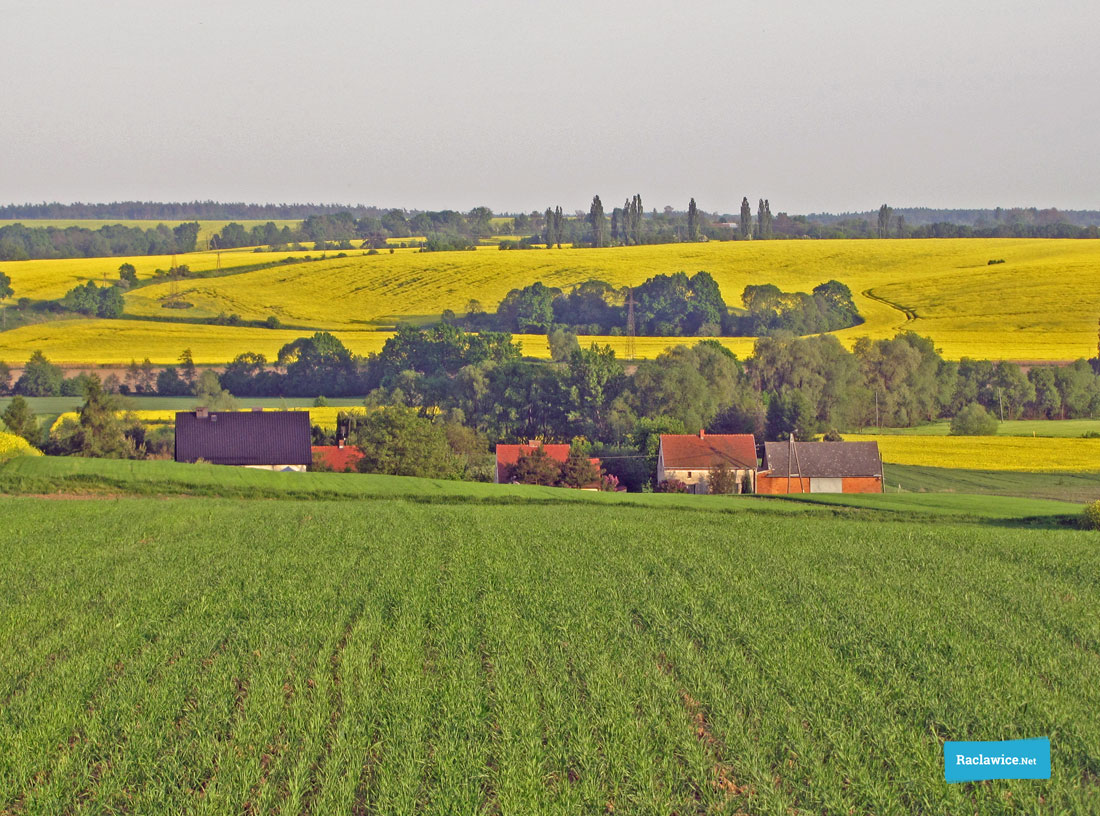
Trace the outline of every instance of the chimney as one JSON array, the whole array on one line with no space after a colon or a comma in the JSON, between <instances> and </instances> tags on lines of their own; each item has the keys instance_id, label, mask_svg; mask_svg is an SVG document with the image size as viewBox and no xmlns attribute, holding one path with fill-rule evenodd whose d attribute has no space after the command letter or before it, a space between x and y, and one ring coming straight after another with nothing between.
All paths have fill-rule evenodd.
<instances>
[{"instance_id":1,"label":"chimney","mask_svg":"<svg viewBox=\"0 0 1100 816\"><path fill-rule=\"evenodd\" d=\"M208 409L204 407L201 407L196 410L196 417L199 419L204 419L208 418Z\"/></svg>"},{"instance_id":2,"label":"chimney","mask_svg":"<svg viewBox=\"0 0 1100 816\"><path fill-rule=\"evenodd\" d=\"M345 446L345 441L343 437L337 439L337 447L342 450Z\"/></svg>"},{"instance_id":3,"label":"chimney","mask_svg":"<svg viewBox=\"0 0 1100 816\"><path fill-rule=\"evenodd\" d=\"M699 431L698 435L700 439L705 439L705 430L701 428Z\"/></svg>"}]
</instances>

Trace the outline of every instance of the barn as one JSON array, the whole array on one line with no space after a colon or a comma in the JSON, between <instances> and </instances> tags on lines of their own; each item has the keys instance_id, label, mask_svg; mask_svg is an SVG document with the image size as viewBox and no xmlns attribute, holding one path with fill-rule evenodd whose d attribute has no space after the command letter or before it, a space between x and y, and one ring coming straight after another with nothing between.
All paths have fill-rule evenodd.
<instances>
[{"instance_id":1,"label":"barn","mask_svg":"<svg viewBox=\"0 0 1100 816\"><path fill-rule=\"evenodd\" d=\"M730 469L736 477L736 492L753 492L757 468L756 446L754 436L750 434L707 434L703 429L697 434L661 434L658 453L657 474L658 483L676 480L686 485L691 493L709 493L708 479L713 468L724 465Z\"/></svg>"},{"instance_id":2,"label":"barn","mask_svg":"<svg viewBox=\"0 0 1100 816\"><path fill-rule=\"evenodd\" d=\"M810 493L878 493L883 491L882 463L877 442L788 442L765 442L763 459L756 483L757 492L763 494Z\"/></svg>"},{"instance_id":3,"label":"barn","mask_svg":"<svg viewBox=\"0 0 1100 816\"><path fill-rule=\"evenodd\" d=\"M210 411L200 409L192 412L177 412L175 424L175 461L180 462L203 461L209 463L281 471L305 471L312 461L309 413L305 411Z\"/></svg>"}]
</instances>

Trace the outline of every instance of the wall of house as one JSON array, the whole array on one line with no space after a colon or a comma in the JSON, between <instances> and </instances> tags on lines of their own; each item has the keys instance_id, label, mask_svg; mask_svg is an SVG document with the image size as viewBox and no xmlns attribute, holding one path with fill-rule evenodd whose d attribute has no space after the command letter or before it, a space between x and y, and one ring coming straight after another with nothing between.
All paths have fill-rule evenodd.
<instances>
[{"instance_id":1,"label":"wall of house","mask_svg":"<svg viewBox=\"0 0 1100 816\"><path fill-rule=\"evenodd\" d=\"M810 478L803 476L801 480L801 485L798 477L792 477L789 482L786 476L776 477L758 474L756 482L756 493L773 495L791 493L809 493L811 488ZM882 493L882 483L880 477L845 477L842 481L842 493Z\"/></svg>"},{"instance_id":2,"label":"wall of house","mask_svg":"<svg viewBox=\"0 0 1100 816\"><path fill-rule=\"evenodd\" d=\"M665 469L659 466L658 473L658 482L676 479L688 486L690 492L694 493L705 494L709 492L708 481L709 469L693 470ZM749 476L750 487L752 483L753 471L742 469L734 470L739 485L743 485L745 478Z\"/></svg>"}]
</instances>

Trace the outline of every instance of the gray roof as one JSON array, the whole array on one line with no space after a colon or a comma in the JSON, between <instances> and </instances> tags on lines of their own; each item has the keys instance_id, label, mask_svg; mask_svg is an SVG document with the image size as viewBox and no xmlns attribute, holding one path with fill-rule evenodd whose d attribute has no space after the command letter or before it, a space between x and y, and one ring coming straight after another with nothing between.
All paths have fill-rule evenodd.
<instances>
[{"instance_id":1,"label":"gray roof","mask_svg":"<svg viewBox=\"0 0 1100 816\"><path fill-rule=\"evenodd\" d=\"M771 471L769 475L783 477L790 475L822 478L882 476L882 465L877 442L795 442L795 469L792 475L788 469L790 442L765 442L762 470Z\"/></svg>"},{"instance_id":2,"label":"gray roof","mask_svg":"<svg viewBox=\"0 0 1100 816\"><path fill-rule=\"evenodd\" d=\"M194 412L177 412L175 427L175 460L181 462L193 462L200 459L213 464L230 465L309 465L312 461L309 413L305 411L272 411L216 412L212 411L205 417L200 417Z\"/></svg>"}]
</instances>

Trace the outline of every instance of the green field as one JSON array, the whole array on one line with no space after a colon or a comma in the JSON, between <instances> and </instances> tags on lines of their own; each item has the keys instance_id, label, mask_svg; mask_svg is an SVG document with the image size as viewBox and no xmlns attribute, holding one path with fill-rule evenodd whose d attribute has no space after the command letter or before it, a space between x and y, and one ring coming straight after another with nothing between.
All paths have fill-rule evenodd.
<instances>
[{"instance_id":1,"label":"green field","mask_svg":"<svg viewBox=\"0 0 1100 816\"><path fill-rule=\"evenodd\" d=\"M234 468L44 458L0 466L0 490L54 492L63 500L0 496L0 765L0 813L19 813L979 813L1090 812L1100 794L1100 618L1100 549L1092 532L1040 529L937 504L921 522L909 513L928 496L858 496L853 509L771 499L594 495L571 491L329 474L272 474ZM940 745L944 739L1000 739L1050 736L1053 779L946 786ZM142 486L151 493L208 490L268 499L113 498ZM1051 503L1012 504L1025 515ZM342 481L345 500L295 499L337 494Z\"/></svg>"},{"instance_id":2,"label":"green field","mask_svg":"<svg viewBox=\"0 0 1100 816\"><path fill-rule=\"evenodd\" d=\"M1047 420L1006 420L999 423L997 436L1023 436L1069 438L1080 437L1087 433L1100 433L1100 419ZM873 435L896 435L941 436L949 435L951 421L946 420L910 427L888 428L868 428L865 433Z\"/></svg>"}]
</instances>

